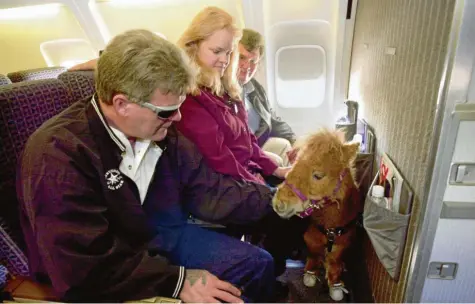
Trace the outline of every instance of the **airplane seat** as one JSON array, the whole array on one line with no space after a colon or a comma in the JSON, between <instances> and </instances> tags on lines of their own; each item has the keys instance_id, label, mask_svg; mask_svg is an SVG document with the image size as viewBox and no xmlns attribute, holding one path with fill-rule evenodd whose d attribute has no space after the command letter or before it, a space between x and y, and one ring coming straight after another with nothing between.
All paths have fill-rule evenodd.
<instances>
[{"instance_id":1,"label":"airplane seat","mask_svg":"<svg viewBox=\"0 0 475 304\"><path fill-rule=\"evenodd\" d=\"M93 95L95 91L94 71L67 71L58 75L58 79L62 81L66 86L73 97L75 101L81 100L85 98Z\"/></svg>"},{"instance_id":2,"label":"airplane seat","mask_svg":"<svg viewBox=\"0 0 475 304\"><path fill-rule=\"evenodd\" d=\"M10 84L12 83L10 79L6 76L2 74L0 74L0 86Z\"/></svg>"},{"instance_id":3,"label":"airplane seat","mask_svg":"<svg viewBox=\"0 0 475 304\"><path fill-rule=\"evenodd\" d=\"M17 164L25 144L30 135L47 120L71 105L74 101L65 85L57 79L47 79L16 83L0 86L0 195L1 199L0 208L0 259L5 265L10 275L17 278L9 281L4 289L14 297L17 292L21 294L20 298L52 301L54 297L46 286L33 282L27 278L29 274L27 259L24 253L26 248L20 224L15 184Z\"/></svg>"},{"instance_id":4,"label":"airplane seat","mask_svg":"<svg viewBox=\"0 0 475 304\"><path fill-rule=\"evenodd\" d=\"M8 78L14 83L25 81L38 80L56 78L58 77L58 75L66 71L66 67L44 67L46 68L41 68L25 70L13 72L7 74Z\"/></svg>"}]
</instances>

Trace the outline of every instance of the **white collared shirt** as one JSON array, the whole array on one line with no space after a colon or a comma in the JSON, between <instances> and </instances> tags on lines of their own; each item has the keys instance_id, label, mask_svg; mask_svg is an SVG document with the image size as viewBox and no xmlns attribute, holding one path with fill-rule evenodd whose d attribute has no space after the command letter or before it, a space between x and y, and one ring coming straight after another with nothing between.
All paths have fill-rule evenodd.
<instances>
[{"instance_id":1,"label":"white collared shirt","mask_svg":"<svg viewBox=\"0 0 475 304\"><path fill-rule=\"evenodd\" d=\"M149 140L137 139L133 148L130 142L127 138L124 133L117 129L110 126L111 129L125 147L125 150L122 154L122 160L119 166L120 171L134 181L139 191L141 203L143 204L151 181L154 174L156 165L163 151L156 143Z\"/></svg>"}]
</instances>

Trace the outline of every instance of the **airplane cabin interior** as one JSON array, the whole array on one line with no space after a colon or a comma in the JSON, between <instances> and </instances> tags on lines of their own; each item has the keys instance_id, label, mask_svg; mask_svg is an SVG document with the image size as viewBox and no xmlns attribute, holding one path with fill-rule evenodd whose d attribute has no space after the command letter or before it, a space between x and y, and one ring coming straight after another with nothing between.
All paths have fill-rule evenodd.
<instances>
[{"instance_id":1,"label":"airplane cabin interior","mask_svg":"<svg viewBox=\"0 0 475 304\"><path fill-rule=\"evenodd\" d=\"M324 275L304 276L306 249L298 250L287 260L286 271L279 279L289 286L285 302L366 302L387 303L416 302L474 302L475 238L471 231L475 230L475 34L475 1L471 0L93 0L0 0L0 299L6 302L59 301L52 287L31 280L25 242L22 236L15 189L17 169L25 144L31 134L46 121L80 100L93 95L95 91L94 70L68 70L76 65L99 57L100 53L115 36L132 29L146 29L175 44L195 15L206 7L213 6L223 9L233 17L239 27L255 30L264 37L265 47L254 77L264 88L274 114L289 125L298 137L303 139L322 128L342 130L348 143L359 143L355 174L362 203L354 239L346 252L342 279L344 286L341 299L333 297ZM391 187L389 201L384 195L375 200L376 187ZM179 302L179 299L155 298L155 302ZM208 225L195 218L194 224Z\"/></svg>"}]
</instances>

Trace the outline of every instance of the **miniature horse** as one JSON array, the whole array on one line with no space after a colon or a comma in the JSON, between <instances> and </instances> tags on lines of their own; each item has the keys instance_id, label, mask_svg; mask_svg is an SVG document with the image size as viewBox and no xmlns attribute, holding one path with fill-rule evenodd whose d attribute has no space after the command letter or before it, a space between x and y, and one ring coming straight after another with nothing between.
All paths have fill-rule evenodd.
<instances>
[{"instance_id":1,"label":"miniature horse","mask_svg":"<svg viewBox=\"0 0 475 304\"><path fill-rule=\"evenodd\" d=\"M287 176L285 182L279 186L273 201L273 208L282 218L289 218L294 215L302 217L310 217L310 224L304 235L304 239L307 245L309 253L305 267L304 284L309 287L314 286L317 278L316 273L323 263L326 270L326 277L332 299L338 301L343 300L343 292L347 292L340 278L344 265L341 257L355 235L357 217L360 211L358 189L354 179L354 162L359 146L358 144L345 144L342 133L335 131L322 130L310 136L299 152L295 164Z\"/></svg>"}]
</instances>

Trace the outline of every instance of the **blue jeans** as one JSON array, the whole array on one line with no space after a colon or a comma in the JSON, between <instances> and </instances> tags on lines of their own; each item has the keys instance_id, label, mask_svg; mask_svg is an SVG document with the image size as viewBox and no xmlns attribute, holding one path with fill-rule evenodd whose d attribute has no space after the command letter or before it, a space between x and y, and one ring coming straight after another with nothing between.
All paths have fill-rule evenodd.
<instances>
[{"instance_id":1,"label":"blue jeans","mask_svg":"<svg viewBox=\"0 0 475 304\"><path fill-rule=\"evenodd\" d=\"M191 224L187 224L187 216L180 206L171 206L154 215L153 220L157 225L157 236L153 242L159 253L169 259L172 264L183 266L188 269L204 269L215 275L220 279L226 281L243 290L242 297L245 302L268 302L272 299L275 281L274 270L274 262L272 256L265 250L253 245L243 242L238 239Z\"/></svg>"},{"instance_id":2,"label":"blue jeans","mask_svg":"<svg viewBox=\"0 0 475 304\"><path fill-rule=\"evenodd\" d=\"M269 302L273 293L273 289L275 280L274 273L274 264L272 256L266 251L260 248L223 234L205 229L192 224L184 225L180 239L175 248L166 255L169 260L174 264L183 266L189 269L204 269L215 275L222 280L229 282L243 291L243 299L247 302Z\"/></svg>"}]
</instances>

